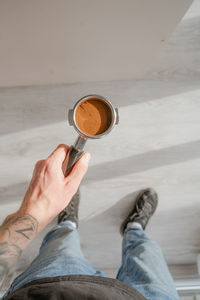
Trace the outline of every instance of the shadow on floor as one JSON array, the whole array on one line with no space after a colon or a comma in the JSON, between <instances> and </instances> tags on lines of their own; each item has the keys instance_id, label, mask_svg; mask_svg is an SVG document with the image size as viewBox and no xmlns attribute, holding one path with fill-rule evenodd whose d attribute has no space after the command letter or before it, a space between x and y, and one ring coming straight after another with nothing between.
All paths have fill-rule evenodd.
<instances>
[{"instance_id":1,"label":"shadow on floor","mask_svg":"<svg viewBox=\"0 0 200 300\"><path fill-rule=\"evenodd\" d=\"M200 149L200 140L195 141L178 145L172 146L158 150L148 152L127 157L127 158L120 159L104 163L90 167L87 174L86 178L83 180L86 182L102 180L119 177L120 176L142 172L147 170L169 165L180 163L199 158L200 156L199 147Z\"/></svg>"},{"instance_id":2,"label":"shadow on floor","mask_svg":"<svg viewBox=\"0 0 200 300\"><path fill-rule=\"evenodd\" d=\"M104 180L141 172L151 169L174 164L191 160L198 159L200 156L199 147L200 149L200 140L196 141L173 146L158 150L148 152L109 162L100 164L90 167L86 176L83 181L83 185L91 182L96 181ZM0 192L1 198L0 203L3 204L9 203L16 202L16 194L20 202L24 195L28 186L29 182L24 182L17 184L0 188Z\"/></svg>"}]
</instances>

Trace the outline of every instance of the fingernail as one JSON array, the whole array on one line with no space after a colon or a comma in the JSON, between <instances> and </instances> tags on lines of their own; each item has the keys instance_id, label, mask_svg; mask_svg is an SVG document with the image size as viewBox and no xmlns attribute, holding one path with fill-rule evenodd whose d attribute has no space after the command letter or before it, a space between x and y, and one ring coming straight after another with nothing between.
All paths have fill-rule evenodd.
<instances>
[{"instance_id":1,"label":"fingernail","mask_svg":"<svg viewBox=\"0 0 200 300\"><path fill-rule=\"evenodd\" d=\"M91 157L90 153L86 152L83 157L84 158L83 161L88 164L91 158Z\"/></svg>"}]
</instances>

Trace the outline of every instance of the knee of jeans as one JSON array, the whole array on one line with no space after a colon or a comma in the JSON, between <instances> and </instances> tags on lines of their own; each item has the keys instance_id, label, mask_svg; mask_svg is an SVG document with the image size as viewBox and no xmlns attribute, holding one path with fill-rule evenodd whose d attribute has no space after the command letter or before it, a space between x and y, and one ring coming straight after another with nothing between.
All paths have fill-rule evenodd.
<instances>
[{"instance_id":1,"label":"knee of jeans","mask_svg":"<svg viewBox=\"0 0 200 300\"><path fill-rule=\"evenodd\" d=\"M158 243L153 240L147 239L146 238L142 239L133 241L127 241L124 245L123 249L124 254L128 252L126 251L131 251L134 255L138 255L138 256L142 254L143 253L149 252L150 253L152 252L160 256L161 254L162 256L162 251ZM130 255L130 252L129 253Z\"/></svg>"},{"instance_id":2,"label":"knee of jeans","mask_svg":"<svg viewBox=\"0 0 200 300\"><path fill-rule=\"evenodd\" d=\"M141 246L143 246L144 250L153 251L155 254L155 252L160 254L161 252L162 254L162 251L159 245L156 241L150 239L148 240L146 239L142 241Z\"/></svg>"},{"instance_id":3,"label":"knee of jeans","mask_svg":"<svg viewBox=\"0 0 200 300\"><path fill-rule=\"evenodd\" d=\"M162 254L162 251L160 246L157 242L153 240L148 240L150 241L145 241L145 243L147 246L148 247L155 252L155 251L160 254Z\"/></svg>"},{"instance_id":4,"label":"knee of jeans","mask_svg":"<svg viewBox=\"0 0 200 300\"><path fill-rule=\"evenodd\" d=\"M43 246L44 246L46 242L52 238L55 233L56 233L56 238L59 238L57 237L61 235L58 233L67 234L68 234L73 231L76 230L73 226L69 227L71 226L60 226L60 224L59 224L53 228L47 233L42 242L40 249L40 251Z\"/></svg>"}]
</instances>

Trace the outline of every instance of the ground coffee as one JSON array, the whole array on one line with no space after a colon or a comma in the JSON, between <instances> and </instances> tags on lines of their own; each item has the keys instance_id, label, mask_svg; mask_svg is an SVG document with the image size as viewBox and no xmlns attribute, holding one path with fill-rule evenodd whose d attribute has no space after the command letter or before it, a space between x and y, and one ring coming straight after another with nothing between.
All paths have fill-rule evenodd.
<instances>
[{"instance_id":1,"label":"ground coffee","mask_svg":"<svg viewBox=\"0 0 200 300\"><path fill-rule=\"evenodd\" d=\"M110 127L112 120L112 116L111 111L109 107L106 103L102 101L97 98L92 98L84 101L77 107L75 115L76 123L80 130L85 134L94 136L99 135L103 133Z\"/></svg>"}]
</instances>

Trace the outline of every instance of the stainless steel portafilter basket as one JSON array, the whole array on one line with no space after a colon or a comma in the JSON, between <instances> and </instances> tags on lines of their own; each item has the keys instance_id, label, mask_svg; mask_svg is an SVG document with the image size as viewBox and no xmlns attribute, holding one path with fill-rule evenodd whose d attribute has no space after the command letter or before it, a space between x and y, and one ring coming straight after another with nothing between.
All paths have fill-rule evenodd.
<instances>
[{"instance_id":1,"label":"stainless steel portafilter basket","mask_svg":"<svg viewBox=\"0 0 200 300\"><path fill-rule=\"evenodd\" d=\"M71 170L73 166L83 153L83 149L88 138L89 139L98 139L103 137L107 135L113 128L113 127L119 123L119 118L118 109L113 107L112 103L105 98L99 95L88 95L83 97L75 103L74 107L68 111L68 120L70 125L74 127L78 134L78 137L75 142L74 145L70 146L69 153L69 159L65 175L67 175ZM82 103L88 101L86 100L95 101L100 101L106 104L109 114L108 119L109 117L109 125L104 132L101 133L96 135L89 135L82 131L79 127L76 120L76 113L77 109Z\"/></svg>"}]
</instances>

